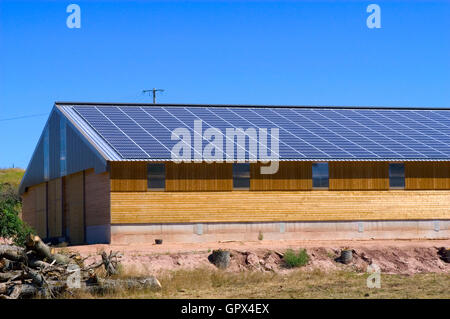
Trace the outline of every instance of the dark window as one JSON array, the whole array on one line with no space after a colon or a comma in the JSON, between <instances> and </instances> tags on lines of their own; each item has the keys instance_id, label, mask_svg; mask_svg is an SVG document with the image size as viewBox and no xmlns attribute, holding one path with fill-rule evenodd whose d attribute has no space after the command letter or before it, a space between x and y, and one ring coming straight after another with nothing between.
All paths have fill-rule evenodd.
<instances>
[{"instance_id":1,"label":"dark window","mask_svg":"<svg viewBox=\"0 0 450 319\"><path fill-rule=\"evenodd\" d=\"M313 163L312 168L312 174L313 188L328 188L329 186L329 180L328 163Z\"/></svg>"},{"instance_id":2,"label":"dark window","mask_svg":"<svg viewBox=\"0 0 450 319\"><path fill-rule=\"evenodd\" d=\"M148 164L148 189L151 190L156 190L158 191L165 190L165 164L163 163L150 163L152 164Z\"/></svg>"},{"instance_id":3,"label":"dark window","mask_svg":"<svg viewBox=\"0 0 450 319\"><path fill-rule=\"evenodd\" d=\"M248 163L234 163L233 166L233 189L249 189L250 187L250 164Z\"/></svg>"},{"instance_id":4,"label":"dark window","mask_svg":"<svg viewBox=\"0 0 450 319\"><path fill-rule=\"evenodd\" d=\"M401 189L405 187L405 175L404 164L402 163L390 163L389 166L389 180L390 188L394 188Z\"/></svg>"}]
</instances>

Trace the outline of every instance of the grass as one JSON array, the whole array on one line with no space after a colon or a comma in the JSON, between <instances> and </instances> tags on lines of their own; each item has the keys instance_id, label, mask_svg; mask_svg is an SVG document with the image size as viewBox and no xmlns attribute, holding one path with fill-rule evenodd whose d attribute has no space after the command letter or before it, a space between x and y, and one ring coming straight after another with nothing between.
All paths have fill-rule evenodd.
<instances>
[{"instance_id":1,"label":"grass","mask_svg":"<svg viewBox=\"0 0 450 319\"><path fill-rule=\"evenodd\" d=\"M290 268L301 267L305 266L309 261L309 256L306 251L305 249L298 250L296 253L293 249L288 249L285 253L283 257L283 259L288 267Z\"/></svg>"},{"instance_id":2,"label":"grass","mask_svg":"<svg viewBox=\"0 0 450 319\"><path fill-rule=\"evenodd\" d=\"M144 291L124 290L101 296L95 296L81 293L70 298L181 298L185 299L196 298L223 298L227 299L238 298L253 298L257 299L264 298L274 299L279 298L372 298L450 298L450 276L446 274L417 274L410 276L381 274L381 288L367 288L366 283L369 274L343 271L328 273L320 271L308 271L296 270L283 274L279 273L245 272L235 273L223 271L206 269L195 269L166 272L157 276L163 287L160 291Z\"/></svg>"},{"instance_id":3,"label":"grass","mask_svg":"<svg viewBox=\"0 0 450 319\"><path fill-rule=\"evenodd\" d=\"M0 169L0 184L7 183L12 184L10 185L18 186L20 183L25 171L23 169L17 168L8 168L6 169Z\"/></svg>"}]
</instances>

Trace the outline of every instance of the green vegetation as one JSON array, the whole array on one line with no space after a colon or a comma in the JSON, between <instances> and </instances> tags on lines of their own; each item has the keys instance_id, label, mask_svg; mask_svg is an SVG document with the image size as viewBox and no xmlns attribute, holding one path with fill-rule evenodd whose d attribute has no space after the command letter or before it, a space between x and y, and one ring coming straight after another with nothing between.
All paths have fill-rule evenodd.
<instances>
[{"instance_id":1,"label":"green vegetation","mask_svg":"<svg viewBox=\"0 0 450 319\"><path fill-rule=\"evenodd\" d=\"M305 249L302 249L297 252L293 251L292 249L288 249L285 253L283 257L283 259L288 267L290 268L299 267L305 266L308 262L309 260L309 256Z\"/></svg>"},{"instance_id":2,"label":"green vegetation","mask_svg":"<svg viewBox=\"0 0 450 319\"><path fill-rule=\"evenodd\" d=\"M260 230L258 236L258 240L261 240L259 241L263 240L264 237L262 232Z\"/></svg>"},{"instance_id":3,"label":"green vegetation","mask_svg":"<svg viewBox=\"0 0 450 319\"><path fill-rule=\"evenodd\" d=\"M25 241L27 235L33 230L20 219L20 214L22 207L20 195L18 193L18 187L24 171L20 169L2 169L0 172L0 237L12 239L17 245L24 245Z\"/></svg>"},{"instance_id":4,"label":"green vegetation","mask_svg":"<svg viewBox=\"0 0 450 319\"><path fill-rule=\"evenodd\" d=\"M17 187L20 183L25 171L23 169L17 168L10 168L8 169L0 169L0 184L9 184L13 186L13 187Z\"/></svg>"}]
</instances>

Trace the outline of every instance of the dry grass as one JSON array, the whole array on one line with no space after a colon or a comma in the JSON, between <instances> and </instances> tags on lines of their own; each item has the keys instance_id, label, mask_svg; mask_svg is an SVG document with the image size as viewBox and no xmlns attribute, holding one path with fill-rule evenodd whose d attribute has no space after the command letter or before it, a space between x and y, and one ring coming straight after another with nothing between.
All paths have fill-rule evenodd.
<instances>
[{"instance_id":1,"label":"dry grass","mask_svg":"<svg viewBox=\"0 0 450 319\"><path fill-rule=\"evenodd\" d=\"M12 185L14 187L18 187L25 172L23 169L19 168L10 168L6 169L0 169L0 184L8 183Z\"/></svg>"},{"instance_id":2,"label":"dry grass","mask_svg":"<svg viewBox=\"0 0 450 319\"><path fill-rule=\"evenodd\" d=\"M158 276L163 288L159 291L138 291L124 290L101 296L94 296L98 298L215 298L224 298L228 299L237 298L450 298L450 276L446 274L418 274L410 276L400 275L381 275L381 288L367 288L366 281L368 275L364 273L344 272L325 273L320 271L311 272L299 270L286 274L251 272L232 273L224 271L203 269L167 272ZM77 294L74 298L94 298L88 294ZM120 277L128 277L132 274L127 274Z\"/></svg>"}]
</instances>

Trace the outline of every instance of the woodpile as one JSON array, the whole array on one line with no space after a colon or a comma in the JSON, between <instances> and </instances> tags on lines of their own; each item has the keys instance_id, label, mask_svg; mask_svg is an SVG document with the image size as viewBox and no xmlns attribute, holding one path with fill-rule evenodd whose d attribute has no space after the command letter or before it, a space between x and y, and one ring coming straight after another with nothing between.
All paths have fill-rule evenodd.
<instances>
[{"instance_id":1,"label":"woodpile","mask_svg":"<svg viewBox=\"0 0 450 319\"><path fill-rule=\"evenodd\" d=\"M0 245L0 299L17 299L38 297L45 298L55 298L64 293L73 294L77 289L91 293L102 293L119 289L138 289L161 288L159 281L154 277L139 279L113 279L108 277L119 274L120 255L116 252L102 253L100 261L86 266L83 264L86 259L77 254L66 254L58 253L52 248L47 245L37 236L29 236L25 248L12 245ZM96 269L104 268L105 278L100 278Z\"/></svg>"}]
</instances>

